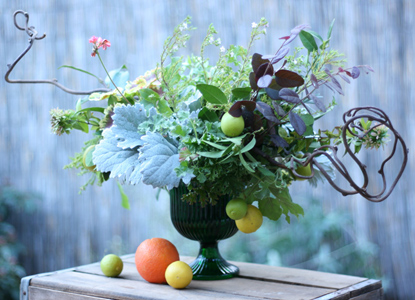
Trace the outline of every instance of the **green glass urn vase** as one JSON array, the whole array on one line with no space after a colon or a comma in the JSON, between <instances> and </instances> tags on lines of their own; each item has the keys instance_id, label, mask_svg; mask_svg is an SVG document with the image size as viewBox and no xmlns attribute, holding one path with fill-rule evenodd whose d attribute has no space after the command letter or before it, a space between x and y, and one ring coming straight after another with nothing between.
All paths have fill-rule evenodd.
<instances>
[{"instance_id":1,"label":"green glass urn vase","mask_svg":"<svg viewBox=\"0 0 415 300\"><path fill-rule=\"evenodd\" d=\"M226 213L226 205L231 200L229 196L220 197L215 205L208 204L203 207L198 200L195 204L190 204L182 200L182 195L188 192L185 185L181 184L178 188L174 188L170 191L171 219L174 226L179 233L185 237L192 240L199 241L200 245L199 253L197 257L190 265L193 272L193 279L200 280L220 280L234 277L239 274L239 269L222 258L219 252L218 245L219 241L233 236L238 230L235 224L235 221L229 218Z\"/></svg>"}]
</instances>

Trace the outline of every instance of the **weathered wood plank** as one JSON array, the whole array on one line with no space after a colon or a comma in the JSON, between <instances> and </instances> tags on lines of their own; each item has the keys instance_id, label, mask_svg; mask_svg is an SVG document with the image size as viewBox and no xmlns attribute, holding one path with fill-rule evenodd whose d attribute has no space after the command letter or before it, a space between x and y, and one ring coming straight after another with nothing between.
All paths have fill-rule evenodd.
<instances>
[{"instance_id":1,"label":"weathered wood plank","mask_svg":"<svg viewBox=\"0 0 415 300\"><path fill-rule=\"evenodd\" d=\"M369 280L364 281L345 288L339 290L316 299L317 300L327 300L331 299L340 300L347 300L352 298L353 297L357 297L361 295L369 293L375 290L380 290L382 287L381 282L382 281L369 279Z\"/></svg>"},{"instance_id":2,"label":"weathered wood plank","mask_svg":"<svg viewBox=\"0 0 415 300\"><path fill-rule=\"evenodd\" d=\"M362 295L360 295L349 299L352 300L376 300L383 299L383 289L378 289Z\"/></svg>"},{"instance_id":3,"label":"weathered wood plank","mask_svg":"<svg viewBox=\"0 0 415 300\"><path fill-rule=\"evenodd\" d=\"M273 299L285 299L289 300L300 299L311 299L334 291L334 289L307 286L293 282L289 284L285 284L281 282L274 282L266 281L262 278L236 278L222 282L214 281L201 281L193 280L189 286L190 289L198 289L204 291L217 292L226 295L235 295L257 297L261 297ZM136 270L135 264L129 262L125 262L123 271L120 278L137 281L141 281L146 283ZM76 272L80 272L103 277L99 264L97 263L76 268ZM262 268L262 265L253 265L257 268ZM188 258L188 257L181 258L184 260Z\"/></svg>"},{"instance_id":4,"label":"weathered wood plank","mask_svg":"<svg viewBox=\"0 0 415 300\"><path fill-rule=\"evenodd\" d=\"M197 289L190 286L182 290L177 290L172 288L167 285L159 284L153 284L140 280L131 280L124 278L111 278L78 272L66 272L50 276L46 276L32 279L31 286L62 291L69 293L81 293L89 296L106 298L111 299L134 300L140 299L144 300L151 299L165 299L169 300L192 299L199 299L203 300L212 299L253 299L242 295L221 294L210 291Z\"/></svg>"},{"instance_id":5,"label":"weathered wood plank","mask_svg":"<svg viewBox=\"0 0 415 300\"><path fill-rule=\"evenodd\" d=\"M59 299L60 300L108 300L108 298L95 297L91 296L84 295L72 293L70 293L54 290L41 288L37 287L29 287L29 300L55 300Z\"/></svg>"}]
</instances>

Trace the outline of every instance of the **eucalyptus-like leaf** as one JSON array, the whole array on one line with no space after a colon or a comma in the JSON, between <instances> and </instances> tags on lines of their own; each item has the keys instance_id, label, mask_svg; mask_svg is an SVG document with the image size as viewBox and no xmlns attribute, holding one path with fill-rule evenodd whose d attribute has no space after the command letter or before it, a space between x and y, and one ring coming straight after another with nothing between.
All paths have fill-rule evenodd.
<instances>
[{"instance_id":1,"label":"eucalyptus-like leaf","mask_svg":"<svg viewBox=\"0 0 415 300\"><path fill-rule=\"evenodd\" d=\"M210 85L204 84L198 84L196 87L202 94L205 100L210 103L213 104L226 104L227 100L226 96L218 87Z\"/></svg>"},{"instance_id":2,"label":"eucalyptus-like leaf","mask_svg":"<svg viewBox=\"0 0 415 300\"><path fill-rule=\"evenodd\" d=\"M300 136L304 134L306 130L306 126L302 118L297 114L292 111L290 111L289 116L290 122L294 129Z\"/></svg>"},{"instance_id":3,"label":"eucalyptus-like leaf","mask_svg":"<svg viewBox=\"0 0 415 300\"><path fill-rule=\"evenodd\" d=\"M279 123L279 121L274 112L272 108L267 104L263 102L259 101L257 102L256 103L256 107L262 114L267 120L277 123Z\"/></svg>"},{"instance_id":4,"label":"eucalyptus-like leaf","mask_svg":"<svg viewBox=\"0 0 415 300\"><path fill-rule=\"evenodd\" d=\"M299 75L295 72L287 70L280 70L275 73L275 76L276 82L279 86L284 87L298 87L303 85L304 83L304 79Z\"/></svg>"},{"instance_id":5,"label":"eucalyptus-like leaf","mask_svg":"<svg viewBox=\"0 0 415 300\"><path fill-rule=\"evenodd\" d=\"M292 103L299 103L300 101L299 95L294 91L288 88L284 88L279 91L279 96L284 100L287 102Z\"/></svg>"}]
</instances>

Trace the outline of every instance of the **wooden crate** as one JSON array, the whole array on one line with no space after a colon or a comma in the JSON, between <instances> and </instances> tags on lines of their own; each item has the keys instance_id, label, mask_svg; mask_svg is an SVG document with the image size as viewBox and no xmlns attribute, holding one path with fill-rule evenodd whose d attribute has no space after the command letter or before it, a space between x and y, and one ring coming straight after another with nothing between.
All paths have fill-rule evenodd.
<instances>
[{"instance_id":1,"label":"wooden crate","mask_svg":"<svg viewBox=\"0 0 415 300\"><path fill-rule=\"evenodd\" d=\"M108 278L102 274L99 263L92 264L55 272L26 277L22 279L21 288L21 300L50 300L55 299L66 300L83 299L87 300L120 299L169 299L173 300L184 299L233 299L269 299L292 300L307 300L311 299L326 300L330 299L343 300L347 299L362 300L383 299L383 293L381 281L358 277L291 268L277 267L248 263L232 262L240 268L240 277L218 281L199 281L193 280L189 286L182 290L176 290L167 285L148 283L139 275L135 267L133 255L122 256L124 263L124 269L119 278ZM193 258L187 257L182 257L183 261L190 262Z\"/></svg>"}]
</instances>

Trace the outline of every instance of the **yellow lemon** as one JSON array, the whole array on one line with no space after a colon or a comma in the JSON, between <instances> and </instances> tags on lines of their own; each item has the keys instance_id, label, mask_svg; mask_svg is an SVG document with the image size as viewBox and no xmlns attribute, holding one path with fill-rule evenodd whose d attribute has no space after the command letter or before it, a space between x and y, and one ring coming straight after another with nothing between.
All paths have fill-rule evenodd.
<instances>
[{"instance_id":1,"label":"yellow lemon","mask_svg":"<svg viewBox=\"0 0 415 300\"><path fill-rule=\"evenodd\" d=\"M114 254L108 254L102 259L100 264L102 272L107 276L110 277L116 277L122 272L123 268L123 263L121 259L121 258Z\"/></svg>"},{"instance_id":2,"label":"yellow lemon","mask_svg":"<svg viewBox=\"0 0 415 300\"><path fill-rule=\"evenodd\" d=\"M180 261L178 261L171 263L167 268L165 274L165 278L168 284L172 287L176 289L182 289L189 285L193 278L193 275L192 270L188 264L184 262Z\"/></svg>"},{"instance_id":3,"label":"yellow lemon","mask_svg":"<svg viewBox=\"0 0 415 300\"><path fill-rule=\"evenodd\" d=\"M261 227L263 220L263 216L260 210L256 207L252 205L248 205L247 213L244 217L240 219L235 221L237 228L241 231L245 233L250 233L254 232Z\"/></svg>"}]
</instances>

